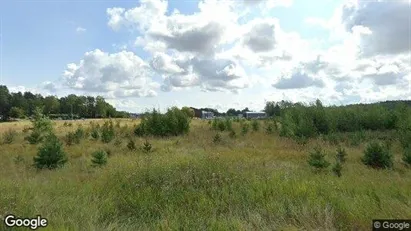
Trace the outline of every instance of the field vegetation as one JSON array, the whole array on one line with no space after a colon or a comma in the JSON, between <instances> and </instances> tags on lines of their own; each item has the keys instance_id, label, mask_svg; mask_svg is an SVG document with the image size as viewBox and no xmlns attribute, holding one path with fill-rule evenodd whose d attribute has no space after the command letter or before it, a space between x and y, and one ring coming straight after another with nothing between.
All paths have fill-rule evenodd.
<instances>
[{"instance_id":1,"label":"field vegetation","mask_svg":"<svg viewBox=\"0 0 411 231\"><path fill-rule=\"evenodd\" d=\"M141 119L103 119L68 121L51 121L38 110L32 121L0 123L0 175L0 215L13 214L23 217L33 217L39 214L49 220L47 230L303 230L370 230L372 218L411 218L411 141L411 113L407 106L400 105L394 108L379 106L325 107L318 101L312 105L294 104L267 104L266 110L272 117L262 120L253 120L226 118L207 121L193 118L188 112L171 107L164 115L152 110Z\"/></svg>"}]
</instances>

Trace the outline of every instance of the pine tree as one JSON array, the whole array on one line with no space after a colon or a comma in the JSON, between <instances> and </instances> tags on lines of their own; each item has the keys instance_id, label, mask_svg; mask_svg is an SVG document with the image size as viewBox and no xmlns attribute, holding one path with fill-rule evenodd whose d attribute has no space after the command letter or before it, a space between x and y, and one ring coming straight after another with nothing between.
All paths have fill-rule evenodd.
<instances>
[{"instance_id":1,"label":"pine tree","mask_svg":"<svg viewBox=\"0 0 411 231\"><path fill-rule=\"evenodd\" d=\"M310 152L309 159L308 161L309 165L313 167L318 170L326 168L331 164L325 159L325 154L320 147L316 147L313 152Z\"/></svg>"},{"instance_id":2,"label":"pine tree","mask_svg":"<svg viewBox=\"0 0 411 231\"><path fill-rule=\"evenodd\" d=\"M107 164L107 158L108 154L104 151L97 151L92 154L92 160L91 160L93 168L94 167L101 167Z\"/></svg>"},{"instance_id":3,"label":"pine tree","mask_svg":"<svg viewBox=\"0 0 411 231\"><path fill-rule=\"evenodd\" d=\"M34 157L34 165L39 169L45 169L43 168L53 169L61 167L67 162L67 158L66 154L63 149L63 145L61 141L52 133L51 133L46 137L45 141L41 147L39 148L38 153L36 157Z\"/></svg>"}]
</instances>

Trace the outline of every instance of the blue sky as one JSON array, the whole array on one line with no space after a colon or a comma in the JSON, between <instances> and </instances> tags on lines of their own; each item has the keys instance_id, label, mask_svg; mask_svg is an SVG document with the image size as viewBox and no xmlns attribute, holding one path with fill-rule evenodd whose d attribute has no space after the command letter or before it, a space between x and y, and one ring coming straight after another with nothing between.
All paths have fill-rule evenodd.
<instances>
[{"instance_id":1,"label":"blue sky","mask_svg":"<svg viewBox=\"0 0 411 231\"><path fill-rule=\"evenodd\" d=\"M352 103L409 97L406 84L410 75L409 36L403 31L409 31L410 24L406 21L410 4L406 1L386 2L371 4L360 0L354 5L346 1L265 0L252 1L248 0L228 1L209 0L199 1L185 1L145 0L141 1L8 1L0 3L0 12L2 23L2 74L0 82L15 90L28 89L44 94L63 95L69 93L103 95L118 108L133 111L140 111L155 105L165 108L173 105L206 106L216 107L222 110L232 107L241 108L249 105L256 110L262 109L265 100L278 100L309 101L318 98L328 104ZM395 21L377 16L386 13L399 15ZM123 9L112 14L107 12L114 7ZM381 64L387 65L384 72L375 67ZM387 45L383 47L374 41L384 41ZM387 30L398 35L388 37ZM376 91L369 91L370 83ZM176 10L181 13L177 16L172 13ZM158 66L152 66L155 59ZM70 70L68 64L75 64Z\"/></svg>"}]
</instances>

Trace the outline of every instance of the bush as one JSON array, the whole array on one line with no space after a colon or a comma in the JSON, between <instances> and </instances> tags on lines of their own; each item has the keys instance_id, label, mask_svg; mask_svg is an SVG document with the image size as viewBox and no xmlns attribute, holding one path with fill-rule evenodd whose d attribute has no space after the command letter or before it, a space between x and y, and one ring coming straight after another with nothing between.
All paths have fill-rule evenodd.
<instances>
[{"instance_id":1,"label":"bush","mask_svg":"<svg viewBox=\"0 0 411 231\"><path fill-rule=\"evenodd\" d=\"M110 143L115 137L115 133L113 123L111 120L105 122L101 129L101 139L103 143Z\"/></svg>"},{"instance_id":2,"label":"bush","mask_svg":"<svg viewBox=\"0 0 411 231\"><path fill-rule=\"evenodd\" d=\"M253 120L252 125L253 132L254 130L255 132L259 130L260 126L259 122L257 120Z\"/></svg>"},{"instance_id":3,"label":"bush","mask_svg":"<svg viewBox=\"0 0 411 231\"><path fill-rule=\"evenodd\" d=\"M43 137L41 133L39 131L35 130L34 129L30 135L25 137L25 140L29 142L31 144L37 144L43 141Z\"/></svg>"},{"instance_id":4,"label":"bush","mask_svg":"<svg viewBox=\"0 0 411 231\"><path fill-rule=\"evenodd\" d=\"M229 137L232 138L236 138L237 136L236 132L233 130L231 130L229 134Z\"/></svg>"},{"instance_id":5,"label":"bush","mask_svg":"<svg viewBox=\"0 0 411 231\"><path fill-rule=\"evenodd\" d=\"M347 154L345 150L345 149L340 146L339 148L338 146L336 153L337 151L336 157L337 161L343 163L347 160L346 159Z\"/></svg>"},{"instance_id":6,"label":"bush","mask_svg":"<svg viewBox=\"0 0 411 231\"><path fill-rule=\"evenodd\" d=\"M16 135L17 135L17 132L13 131L15 130L10 129L6 131L3 136L3 144L9 144L13 143L14 140Z\"/></svg>"},{"instance_id":7,"label":"bush","mask_svg":"<svg viewBox=\"0 0 411 231\"><path fill-rule=\"evenodd\" d=\"M81 141L81 140L85 138L86 134L83 128L81 127L82 126L78 127L74 134L76 138L77 139Z\"/></svg>"},{"instance_id":8,"label":"bush","mask_svg":"<svg viewBox=\"0 0 411 231\"><path fill-rule=\"evenodd\" d=\"M120 146L122 144L122 140L117 138L116 140L115 138L114 145L116 146Z\"/></svg>"},{"instance_id":9,"label":"bush","mask_svg":"<svg viewBox=\"0 0 411 231\"><path fill-rule=\"evenodd\" d=\"M135 135L140 136L150 135L163 137L168 136L174 136L186 134L189 132L190 119L187 114L175 107L169 109L165 114L161 114L155 110L154 110L143 117L140 124L136 127L134 131Z\"/></svg>"},{"instance_id":10,"label":"bush","mask_svg":"<svg viewBox=\"0 0 411 231\"><path fill-rule=\"evenodd\" d=\"M224 121L222 120L218 120L218 125L217 126L219 131L224 132L222 131L226 130L226 125Z\"/></svg>"},{"instance_id":11,"label":"bush","mask_svg":"<svg viewBox=\"0 0 411 231\"><path fill-rule=\"evenodd\" d=\"M242 130L241 131L242 135L246 135L248 133L249 129L249 124L247 123L243 123L242 126Z\"/></svg>"},{"instance_id":12,"label":"bush","mask_svg":"<svg viewBox=\"0 0 411 231\"><path fill-rule=\"evenodd\" d=\"M130 139L128 143L127 144L127 148L132 151L135 151L137 148L135 143L134 140Z\"/></svg>"},{"instance_id":13,"label":"bush","mask_svg":"<svg viewBox=\"0 0 411 231\"><path fill-rule=\"evenodd\" d=\"M232 120L230 118L226 118L225 121L225 129L229 131L231 131L233 129L232 124Z\"/></svg>"},{"instance_id":14,"label":"bush","mask_svg":"<svg viewBox=\"0 0 411 231\"><path fill-rule=\"evenodd\" d=\"M66 142L66 144L70 146L71 145L80 143L80 141L77 142L76 137L75 139L75 134L72 132L68 132L65 138Z\"/></svg>"},{"instance_id":15,"label":"bush","mask_svg":"<svg viewBox=\"0 0 411 231\"><path fill-rule=\"evenodd\" d=\"M326 154L324 152L320 147L316 147L313 151L309 153L309 157L308 161L309 165L313 167L318 170L327 168L330 164L325 158Z\"/></svg>"},{"instance_id":16,"label":"bush","mask_svg":"<svg viewBox=\"0 0 411 231\"><path fill-rule=\"evenodd\" d=\"M31 144L36 144L43 141L45 136L48 136L51 132L52 134L53 129L52 125L51 120L41 114L40 109L37 108L35 111L34 120L32 121L33 127L32 132L29 136L25 137L25 141L26 140Z\"/></svg>"},{"instance_id":17,"label":"bush","mask_svg":"<svg viewBox=\"0 0 411 231\"><path fill-rule=\"evenodd\" d=\"M342 166L341 162L337 160L334 165L333 164L332 170L336 176L341 177L342 175L341 170L342 172Z\"/></svg>"},{"instance_id":18,"label":"bush","mask_svg":"<svg viewBox=\"0 0 411 231\"><path fill-rule=\"evenodd\" d=\"M97 151L93 153L92 154L92 160L91 158L92 166L95 167L101 167L107 164L107 156L108 156L106 152L104 151Z\"/></svg>"},{"instance_id":19,"label":"bush","mask_svg":"<svg viewBox=\"0 0 411 231\"><path fill-rule=\"evenodd\" d=\"M274 131L274 125L273 124L269 122L267 125L266 129L266 133L268 134L272 134Z\"/></svg>"},{"instance_id":20,"label":"bush","mask_svg":"<svg viewBox=\"0 0 411 231\"><path fill-rule=\"evenodd\" d=\"M99 132L97 128L92 128L91 132L90 136L91 134L91 136L94 140L98 140L100 136Z\"/></svg>"},{"instance_id":21,"label":"bush","mask_svg":"<svg viewBox=\"0 0 411 231\"><path fill-rule=\"evenodd\" d=\"M214 118L212 122L212 128L213 130L217 130L218 128L218 119Z\"/></svg>"},{"instance_id":22,"label":"bush","mask_svg":"<svg viewBox=\"0 0 411 231\"><path fill-rule=\"evenodd\" d=\"M387 147L377 142L372 142L367 145L367 146L364 152L364 155L361 160L364 164L373 168L380 169L391 168L393 165L393 158Z\"/></svg>"},{"instance_id":23,"label":"bush","mask_svg":"<svg viewBox=\"0 0 411 231\"><path fill-rule=\"evenodd\" d=\"M14 162L15 164L19 164L25 162L25 160L23 156L19 154L20 155L18 155L14 158Z\"/></svg>"},{"instance_id":24,"label":"bush","mask_svg":"<svg viewBox=\"0 0 411 231\"><path fill-rule=\"evenodd\" d=\"M74 132L69 132L66 136L66 143L67 145L80 144L82 139L85 137L85 133L83 129L80 127Z\"/></svg>"},{"instance_id":25,"label":"bush","mask_svg":"<svg viewBox=\"0 0 411 231\"><path fill-rule=\"evenodd\" d=\"M147 140L145 140L144 144L143 142L143 146L142 148L143 152L148 153L152 151L152 147L151 143Z\"/></svg>"},{"instance_id":26,"label":"bush","mask_svg":"<svg viewBox=\"0 0 411 231\"><path fill-rule=\"evenodd\" d=\"M66 154L63 149L63 146L60 140L52 133L50 133L46 138L45 136L45 141L43 145L39 148L38 153L36 157L34 157L34 165L39 169L45 169L43 168L53 169L61 167L67 162L67 159Z\"/></svg>"},{"instance_id":27,"label":"bush","mask_svg":"<svg viewBox=\"0 0 411 231\"><path fill-rule=\"evenodd\" d=\"M411 148L405 148L404 150L402 159L406 165L407 164L409 166L411 166Z\"/></svg>"},{"instance_id":28,"label":"bush","mask_svg":"<svg viewBox=\"0 0 411 231\"><path fill-rule=\"evenodd\" d=\"M213 142L216 143L220 143L222 141L222 137L221 137L220 133L219 133L215 134L215 136L213 138Z\"/></svg>"}]
</instances>

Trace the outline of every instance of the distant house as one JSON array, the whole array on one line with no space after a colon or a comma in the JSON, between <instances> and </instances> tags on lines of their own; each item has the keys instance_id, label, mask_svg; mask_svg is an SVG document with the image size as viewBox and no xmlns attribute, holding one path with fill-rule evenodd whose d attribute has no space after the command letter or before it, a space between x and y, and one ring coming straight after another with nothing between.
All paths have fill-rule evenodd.
<instances>
[{"instance_id":1,"label":"distant house","mask_svg":"<svg viewBox=\"0 0 411 231\"><path fill-rule=\"evenodd\" d=\"M201 111L201 118L204 119L210 119L214 118L214 114L213 112Z\"/></svg>"},{"instance_id":2,"label":"distant house","mask_svg":"<svg viewBox=\"0 0 411 231\"><path fill-rule=\"evenodd\" d=\"M130 114L130 118L134 118L134 119L142 117L141 116L141 114L137 113L130 113L129 116Z\"/></svg>"},{"instance_id":3,"label":"distant house","mask_svg":"<svg viewBox=\"0 0 411 231\"><path fill-rule=\"evenodd\" d=\"M266 113L262 112L245 112L244 115L245 118L250 119L254 119L254 118L256 119L265 118L267 117Z\"/></svg>"},{"instance_id":4,"label":"distant house","mask_svg":"<svg viewBox=\"0 0 411 231\"><path fill-rule=\"evenodd\" d=\"M190 107L194 112L194 117L201 118L202 118L202 111L198 109L191 107Z\"/></svg>"}]
</instances>

